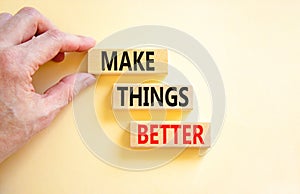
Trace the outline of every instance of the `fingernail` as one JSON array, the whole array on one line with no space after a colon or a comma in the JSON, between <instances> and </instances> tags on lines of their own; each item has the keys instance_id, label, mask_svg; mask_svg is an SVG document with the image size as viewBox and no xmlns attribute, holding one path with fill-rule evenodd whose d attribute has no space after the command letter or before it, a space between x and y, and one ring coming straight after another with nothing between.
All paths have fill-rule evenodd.
<instances>
[{"instance_id":1,"label":"fingernail","mask_svg":"<svg viewBox=\"0 0 300 194\"><path fill-rule=\"evenodd\" d=\"M94 38L90 37L86 37L86 40L93 44L94 46L96 44L96 40Z\"/></svg>"}]
</instances>

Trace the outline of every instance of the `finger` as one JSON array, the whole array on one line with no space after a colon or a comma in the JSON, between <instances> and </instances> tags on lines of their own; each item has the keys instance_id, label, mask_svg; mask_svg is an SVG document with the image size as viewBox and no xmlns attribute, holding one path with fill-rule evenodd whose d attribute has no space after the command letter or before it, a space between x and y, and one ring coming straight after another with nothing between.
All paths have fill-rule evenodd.
<instances>
[{"instance_id":1,"label":"finger","mask_svg":"<svg viewBox=\"0 0 300 194\"><path fill-rule=\"evenodd\" d=\"M43 64L54 58L58 53L62 52L85 51L89 49L95 45L95 40L91 38L80 36L75 35L67 34L58 30L49 30L43 34L29 41L18 46L18 47L22 47L22 50L27 50L31 52L26 54L26 63L32 67L33 69L37 69L39 65Z\"/></svg>"},{"instance_id":2,"label":"finger","mask_svg":"<svg viewBox=\"0 0 300 194\"><path fill-rule=\"evenodd\" d=\"M6 46L6 47L19 44L31 39L34 35L43 33L44 32L50 29L54 29L55 28L52 23L36 10L33 8L29 8L27 7L22 9L5 23L0 30L0 41L2 42L2 46Z\"/></svg>"},{"instance_id":3,"label":"finger","mask_svg":"<svg viewBox=\"0 0 300 194\"><path fill-rule=\"evenodd\" d=\"M76 73L78 74L73 74L65 77L58 82L58 83L47 90L42 97L44 101L44 107L47 111L49 116L54 118L61 109L65 106L72 101L72 100L80 91L94 83L96 79L93 75L86 73Z\"/></svg>"},{"instance_id":4,"label":"finger","mask_svg":"<svg viewBox=\"0 0 300 194\"><path fill-rule=\"evenodd\" d=\"M7 13L1 13L0 16L0 27L1 27L13 16L11 14Z\"/></svg>"}]
</instances>

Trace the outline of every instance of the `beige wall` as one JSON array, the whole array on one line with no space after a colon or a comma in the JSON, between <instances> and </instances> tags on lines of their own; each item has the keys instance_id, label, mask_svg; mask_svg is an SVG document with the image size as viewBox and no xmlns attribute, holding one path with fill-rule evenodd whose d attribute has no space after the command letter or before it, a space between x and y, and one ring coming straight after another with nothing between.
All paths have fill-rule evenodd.
<instances>
[{"instance_id":1,"label":"beige wall","mask_svg":"<svg viewBox=\"0 0 300 194\"><path fill-rule=\"evenodd\" d=\"M64 109L50 127L38 135L26 146L0 165L0 193L6 194L17 193L90 193L208 193L228 194L239 193L249 194L272 193L300 193L300 132L299 128L300 70L300 22L300 1L283 1L220 1L194 1L186 0L179 3L172 1L133 1L125 0L121 2L77 0L68 1L50 0L46 1L32 0L0 0L0 12L4 11L14 13L23 6L32 6L38 9L55 23L60 29L72 33L89 35L99 41L116 31L133 26L148 24L166 25L177 28L190 34L200 41L208 50L216 62L223 77L227 99L227 107L226 118L221 135L213 149L203 158L199 158L195 149L188 149L180 156L169 164L154 170L139 172L124 171L112 167L98 160L84 145L76 129L71 105ZM52 84L65 74L75 72L85 53L69 55L63 64L55 64L51 62L41 68L34 78L34 83L38 91L42 91Z\"/></svg>"}]
</instances>

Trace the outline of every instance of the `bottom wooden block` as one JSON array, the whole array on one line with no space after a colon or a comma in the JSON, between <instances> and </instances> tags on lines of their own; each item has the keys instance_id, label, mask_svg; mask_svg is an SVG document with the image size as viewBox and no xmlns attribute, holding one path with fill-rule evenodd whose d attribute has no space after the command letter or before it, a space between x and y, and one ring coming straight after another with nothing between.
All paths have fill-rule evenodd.
<instances>
[{"instance_id":1,"label":"bottom wooden block","mask_svg":"<svg viewBox=\"0 0 300 194\"><path fill-rule=\"evenodd\" d=\"M130 124L130 141L131 147L210 147L211 143L210 138L210 124L197 122L193 123L189 122L171 121L132 121Z\"/></svg>"}]
</instances>

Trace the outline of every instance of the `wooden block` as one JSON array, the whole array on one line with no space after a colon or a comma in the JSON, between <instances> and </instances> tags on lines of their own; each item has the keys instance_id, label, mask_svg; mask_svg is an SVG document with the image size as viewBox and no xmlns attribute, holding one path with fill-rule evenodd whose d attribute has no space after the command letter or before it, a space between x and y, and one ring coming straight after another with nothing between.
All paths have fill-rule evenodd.
<instances>
[{"instance_id":1,"label":"wooden block","mask_svg":"<svg viewBox=\"0 0 300 194\"><path fill-rule=\"evenodd\" d=\"M113 108L118 110L123 109L167 109L190 110L193 108L193 89L191 85L186 86L182 86L174 85L172 86L164 84L114 84L113 91L113 98L112 102L113 104Z\"/></svg>"},{"instance_id":2,"label":"wooden block","mask_svg":"<svg viewBox=\"0 0 300 194\"><path fill-rule=\"evenodd\" d=\"M102 49L94 48L88 51L88 72L94 74L119 74L123 73L130 74L168 74L168 53L167 49L130 49L126 50L122 49Z\"/></svg>"},{"instance_id":3,"label":"wooden block","mask_svg":"<svg viewBox=\"0 0 300 194\"><path fill-rule=\"evenodd\" d=\"M189 122L171 121L132 121L130 124L130 143L131 147L188 147L201 147L206 148L210 147L211 143L210 135L210 124L197 122L193 123Z\"/></svg>"}]
</instances>

